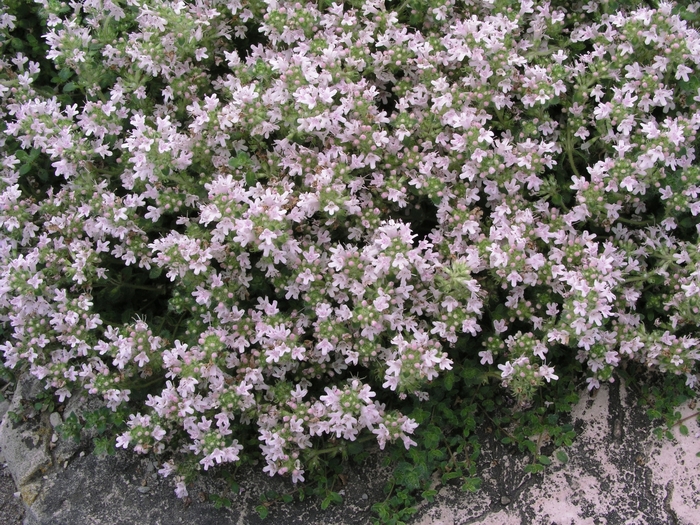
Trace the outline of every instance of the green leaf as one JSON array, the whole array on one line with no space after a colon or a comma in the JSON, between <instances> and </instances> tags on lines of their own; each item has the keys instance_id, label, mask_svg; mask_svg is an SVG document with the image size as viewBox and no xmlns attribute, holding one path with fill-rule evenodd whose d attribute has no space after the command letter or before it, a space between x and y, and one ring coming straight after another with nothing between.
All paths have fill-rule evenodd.
<instances>
[{"instance_id":1,"label":"green leaf","mask_svg":"<svg viewBox=\"0 0 700 525\"><path fill-rule=\"evenodd\" d=\"M540 455L539 457L538 455L538 461L543 465L549 465L552 463L551 462L550 458L544 455Z\"/></svg>"},{"instance_id":2,"label":"green leaf","mask_svg":"<svg viewBox=\"0 0 700 525\"><path fill-rule=\"evenodd\" d=\"M14 152L15 157L19 160L19 161L24 163L29 161L29 154L25 151L21 149L20 149Z\"/></svg>"},{"instance_id":3,"label":"green leaf","mask_svg":"<svg viewBox=\"0 0 700 525\"><path fill-rule=\"evenodd\" d=\"M245 180L247 185L250 186L254 186L256 182L257 178L255 173L251 171L247 172L246 171Z\"/></svg>"},{"instance_id":4,"label":"green leaf","mask_svg":"<svg viewBox=\"0 0 700 525\"><path fill-rule=\"evenodd\" d=\"M26 163L21 166L19 170L19 175L22 176L28 174L31 170L33 166L31 163Z\"/></svg>"},{"instance_id":5,"label":"green leaf","mask_svg":"<svg viewBox=\"0 0 700 525\"><path fill-rule=\"evenodd\" d=\"M455 380L455 376L453 372L448 372L444 377L444 386L447 391L451 391L454 385Z\"/></svg>"},{"instance_id":6,"label":"green leaf","mask_svg":"<svg viewBox=\"0 0 700 525\"><path fill-rule=\"evenodd\" d=\"M426 490L422 492L421 497L426 500L430 502L432 502L435 495L437 495L437 491L435 490Z\"/></svg>"},{"instance_id":7,"label":"green leaf","mask_svg":"<svg viewBox=\"0 0 700 525\"><path fill-rule=\"evenodd\" d=\"M524 469L526 473L535 474L543 472L544 468L544 466L540 464L528 464Z\"/></svg>"},{"instance_id":8,"label":"green leaf","mask_svg":"<svg viewBox=\"0 0 700 525\"><path fill-rule=\"evenodd\" d=\"M442 436L442 432L439 427L433 425L429 425L425 430L422 437L423 445L426 448L431 450L437 448L440 442Z\"/></svg>"},{"instance_id":9,"label":"green leaf","mask_svg":"<svg viewBox=\"0 0 700 525\"><path fill-rule=\"evenodd\" d=\"M94 446L93 454L98 456L105 455L111 456L116 453L114 440L110 438L104 437L97 437L93 440Z\"/></svg>"},{"instance_id":10,"label":"green leaf","mask_svg":"<svg viewBox=\"0 0 700 525\"><path fill-rule=\"evenodd\" d=\"M680 433L684 436L688 436L689 435L689 431L686 425L680 425L679 429Z\"/></svg>"},{"instance_id":11,"label":"green leaf","mask_svg":"<svg viewBox=\"0 0 700 525\"><path fill-rule=\"evenodd\" d=\"M237 156L229 159L228 163L230 167L235 169L247 166L250 164L250 156L245 152L241 152L237 154Z\"/></svg>"},{"instance_id":12,"label":"green leaf","mask_svg":"<svg viewBox=\"0 0 700 525\"><path fill-rule=\"evenodd\" d=\"M41 153L40 149L32 148L29 155L28 156L28 160L31 162L35 161L39 156Z\"/></svg>"},{"instance_id":13,"label":"green leaf","mask_svg":"<svg viewBox=\"0 0 700 525\"><path fill-rule=\"evenodd\" d=\"M321 509L324 510L325 510L330 506L331 502L331 498L332 497L328 496L322 501L321 505Z\"/></svg>"},{"instance_id":14,"label":"green leaf","mask_svg":"<svg viewBox=\"0 0 700 525\"><path fill-rule=\"evenodd\" d=\"M525 440L522 444L531 454L535 454L537 449L537 446L533 441L529 440Z\"/></svg>"},{"instance_id":15,"label":"green leaf","mask_svg":"<svg viewBox=\"0 0 700 525\"><path fill-rule=\"evenodd\" d=\"M429 458L433 461L439 461L445 458L445 452L441 449L437 448L439 449L434 449L429 451L428 454Z\"/></svg>"},{"instance_id":16,"label":"green leaf","mask_svg":"<svg viewBox=\"0 0 700 525\"><path fill-rule=\"evenodd\" d=\"M269 512L267 507L264 505L260 505L256 507L256 510L261 519L265 519L268 515Z\"/></svg>"},{"instance_id":17,"label":"green leaf","mask_svg":"<svg viewBox=\"0 0 700 525\"><path fill-rule=\"evenodd\" d=\"M445 483L450 480L458 478L462 476L462 473L458 471L454 471L450 472L447 472L442 475L442 482Z\"/></svg>"},{"instance_id":18,"label":"green leaf","mask_svg":"<svg viewBox=\"0 0 700 525\"><path fill-rule=\"evenodd\" d=\"M389 506L385 501L381 503L376 503L372 506L372 510L377 513L381 521L384 522L388 521L390 515Z\"/></svg>"},{"instance_id":19,"label":"green leaf","mask_svg":"<svg viewBox=\"0 0 700 525\"><path fill-rule=\"evenodd\" d=\"M475 477L467 478L461 488L463 491L474 492L478 491L481 487L482 482L481 478Z\"/></svg>"},{"instance_id":20,"label":"green leaf","mask_svg":"<svg viewBox=\"0 0 700 525\"><path fill-rule=\"evenodd\" d=\"M564 463L564 464L568 462L568 456L564 451L560 450L556 451L555 455L560 462Z\"/></svg>"},{"instance_id":21,"label":"green leaf","mask_svg":"<svg viewBox=\"0 0 700 525\"><path fill-rule=\"evenodd\" d=\"M66 81L73 75L73 71L69 68L65 68L60 71L58 77L59 75L60 80L65 81Z\"/></svg>"},{"instance_id":22,"label":"green leaf","mask_svg":"<svg viewBox=\"0 0 700 525\"><path fill-rule=\"evenodd\" d=\"M416 408L411 412L410 417L416 421L420 425L426 421L431 414L425 410L421 408Z\"/></svg>"},{"instance_id":23,"label":"green leaf","mask_svg":"<svg viewBox=\"0 0 700 525\"><path fill-rule=\"evenodd\" d=\"M696 224L696 221L689 217L687 217L680 221L680 225L685 228L694 228Z\"/></svg>"}]
</instances>

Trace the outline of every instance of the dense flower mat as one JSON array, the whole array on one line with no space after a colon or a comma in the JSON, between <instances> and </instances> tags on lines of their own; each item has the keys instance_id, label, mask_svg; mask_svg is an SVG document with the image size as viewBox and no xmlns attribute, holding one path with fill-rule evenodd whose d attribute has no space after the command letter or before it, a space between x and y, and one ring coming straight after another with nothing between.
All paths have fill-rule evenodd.
<instances>
[{"instance_id":1,"label":"dense flower mat","mask_svg":"<svg viewBox=\"0 0 700 525\"><path fill-rule=\"evenodd\" d=\"M566 362L584 363L589 388L596 388L629 362L683 377L691 388L696 382L700 312L700 172L695 155L700 123L700 36L693 26L697 4L588 2L408 0L301 3L253 0L97 0L10 2L0 9L0 128L0 313L4 326L3 367L41 377L62 401L83 390L103 398L110 410L130 416L115 445L162 455L164 475L177 471L184 451L202 468L239 461L248 448L261 448L267 472L302 480L319 439L414 443L417 422L400 409L406 399L428 400L434 380L470 359L522 406L560 378ZM188 494L181 471L177 494Z\"/></svg>"}]
</instances>

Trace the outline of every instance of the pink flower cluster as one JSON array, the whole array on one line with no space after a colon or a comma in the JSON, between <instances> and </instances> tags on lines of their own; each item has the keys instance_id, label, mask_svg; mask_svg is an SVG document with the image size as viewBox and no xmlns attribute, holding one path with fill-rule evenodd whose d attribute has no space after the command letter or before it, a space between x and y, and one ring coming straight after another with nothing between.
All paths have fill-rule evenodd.
<instances>
[{"instance_id":1,"label":"pink flower cluster","mask_svg":"<svg viewBox=\"0 0 700 525\"><path fill-rule=\"evenodd\" d=\"M10 335L0 346L5 367L28 369L64 398L82 387L116 409L129 404L133 387L155 381L160 385L136 411L116 444L139 451L195 453L203 469L239 461L243 450L235 430L255 424L269 475L285 474L303 482L306 463L320 437L355 441L361 433L374 434L380 447L397 440L410 447L416 422L374 398L426 397L423 389L458 359L481 359L521 401L558 377L553 359L577 359L587 365L589 389L611 380L615 369L629 359L695 382L700 318L700 172L694 152L700 126L700 36L669 3L607 14L595 0L581 10L555 7L548 1L449 3L431 0L420 25L376 0L319 9L316 2L234 0L93 2L77 0L64 9L43 1L50 57L82 93L73 104L37 85L39 66L19 53L0 59L0 114L5 122L0 143L0 313ZM144 317L119 325L106 323L92 299L95 288L117 286L121 269L166 276L171 333ZM54 172L45 186L32 179L32 162L44 158ZM0 33L11 30L15 21L0 8ZM240 51L247 37L259 42ZM177 494L188 494L181 477ZM464 355L454 348L466 340ZM166 462L165 476L177 468Z\"/></svg>"}]
</instances>

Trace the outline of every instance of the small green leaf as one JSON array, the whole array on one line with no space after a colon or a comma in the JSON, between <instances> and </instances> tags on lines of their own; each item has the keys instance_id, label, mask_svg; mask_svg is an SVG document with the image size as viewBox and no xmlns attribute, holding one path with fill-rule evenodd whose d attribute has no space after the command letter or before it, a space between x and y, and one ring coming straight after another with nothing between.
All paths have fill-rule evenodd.
<instances>
[{"instance_id":1,"label":"small green leaf","mask_svg":"<svg viewBox=\"0 0 700 525\"><path fill-rule=\"evenodd\" d=\"M250 164L250 156L245 152L241 152L237 154L237 156L229 159L228 163L231 168L237 168L244 167Z\"/></svg>"},{"instance_id":2,"label":"small green leaf","mask_svg":"<svg viewBox=\"0 0 700 525\"><path fill-rule=\"evenodd\" d=\"M537 449L537 446L533 441L529 440L525 440L523 443L524 447L528 449L528 450L531 454L535 454Z\"/></svg>"},{"instance_id":3,"label":"small green leaf","mask_svg":"<svg viewBox=\"0 0 700 525\"><path fill-rule=\"evenodd\" d=\"M387 521L390 517L389 506L385 501L381 503L377 503L372 506L372 510L378 514L379 518L383 521Z\"/></svg>"},{"instance_id":4,"label":"small green leaf","mask_svg":"<svg viewBox=\"0 0 700 525\"><path fill-rule=\"evenodd\" d=\"M543 472L544 468L544 466L540 464L528 464L524 469L526 473L535 474Z\"/></svg>"},{"instance_id":5,"label":"small green leaf","mask_svg":"<svg viewBox=\"0 0 700 525\"><path fill-rule=\"evenodd\" d=\"M475 492L479 490L481 486L482 482L481 478L475 477L465 479L465 483L462 485L461 489L466 492Z\"/></svg>"},{"instance_id":6,"label":"small green leaf","mask_svg":"<svg viewBox=\"0 0 700 525\"><path fill-rule=\"evenodd\" d=\"M63 88L63 92L65 93L69 93L73 91L77 88L77 85L73 82L68 82Z\"/></svg>"},{"instance_id":7,"label":"small green leaf","mask_svg":"<svg viewBox=\"0 0 700 525\"><path fill-rule=\"evenodd\" d=\"M260 505L256 507L256 510L261 519L265 519L268 515L269 512L267 507L264 505Z\"/></svg>"},{"instance_id":8,"label":"small green leaf","mask_svg":"<svg viewBox=\"0 0 700 525\"><path fill-rule=\"evenodd\" d=\"M324 510L326 510L329 506L331 502L331 500L330 496L328 496L322 501L321 505L321 509Z\"/></svg>"},{"instance_id":9,"label":"small green leaf","mask_svg":"<svg viewBox=\"0 0 700 525\"><path fill-rule=\"evenodd\" d=\"M696 221L689 217L686 217L686 218L680 221L680 225L685 228L692 228L696 225Z\"/></svg>"},{"instance_id":10,"label":"small green leaf","mask_svg":"<svg viewBox=\"0 0 700 525\"><path fill-rule=\"evenodd\" d=\"M14 155L19 161L24 163L29 161L29 154L25 151L20 149L16 151L15 150Z\"/></svg>"},{"instance_id":11,"label":"small green leaf","mask_svg":"<svg viewBox=\"0 0 700 525\"><path fill-rule=\"evenodd\" d=\"M444 386L447 391L451 391L454 385L455 380L455 376L453 372L448 372L444 377Z\"/></svg>"},{"instance_id":12,"label":"small green leaf","mask_svg":"<svg viewBox=\"0 0 700 525\"><path fill-rule=\"evenodd\" d=\"M434 461L439 461L445 458L445 452L441 449L433 449L435 450L430 450L428 454L429 458Z\"/></svg>"},{"instance_id":13,"label":"small green leaf","mask_svg":"<svg viewBox=\"0 0 700 525\"><path fill-rule=\"evenodd\" d=\"M420 425L424 423L430 415L430 413L426 411L421 408L415 408L409 416L417 422Z\"/></svg>"},{"instance_id":14,"label":"small green leaf","mask_svg":"<svg viewBox=\"0 0 700 525\"><path fill-rule=\"evenodd\" d=\"M114 455L116 453L114 440L106 437L103 438L97 437L93 440L94 446L93 454L97 456L107 455L110 456Z\"/></svg>"},{"instance_id":15,"label":"small green leaf","mask_svg":"<svg viewBox=\"0 0 700 525\"><path fill-rule=\"evenodd\" d=\"M558 460L564 464L568 462L568 456L564 451L560 450L557 450L555 454Z\"/></svg>"},{"instance_id":16,"label":"small green leaf","mask_svg":"<svg viewBox=\"0 0 700 525\"><path fill-rule=\"evenodd\" d=\"M538 455L538 461L543 465L549 465L552 463L551 462L550 458L544 455L540 455L539 457Z\"/></svg>"},{"instance_id":17,"label":"small green leaf","mask_svg":"<svg viewBox=\"0 0 700 525\"><path fill-rule=\"evenodd\" d=\"M445 483L450 480L458 478L462 476L461 472L454 471L452 472L447 472L442 475L442 482Z\"/></svg>"},{"instance_id":18,"label":"small green leaf","mask_svg":"<svg viewBox=\"0 0 700 525\"><path fill-rule=\"evenodd\" d=\"M682 436L687 436L689 435L689 431L686 425L680 425L679 430Z\"/></svg>"},{"instance_id":19,"label":"small green leaf","mask_svg":"<svg viewBox=\"0 0 700 525\"><path fill-rule=\"evenodd\" d=\"M422 439L424 447L431 450L437 448L440 442L442 436L442 432L439 427L433 425L429 425L423 434Z\"/></svg>"},{"instance_id":20,"label":"small green leaf","mask_svg":"<svg viewBox=\"0 0 700 525\"><path fill-rule=\"evenodd\" d=\"M435 490L427 490L422 492L421 497L426 500L430 502L432 502L435 495L437 495L437 491Z\"/></svg>"}]
</instances>

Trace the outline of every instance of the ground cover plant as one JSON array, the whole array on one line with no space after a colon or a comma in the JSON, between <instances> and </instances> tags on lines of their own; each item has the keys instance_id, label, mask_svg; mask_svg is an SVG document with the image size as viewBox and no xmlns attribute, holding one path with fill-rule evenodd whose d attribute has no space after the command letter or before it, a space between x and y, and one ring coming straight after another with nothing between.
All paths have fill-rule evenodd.
<instances>
[{"instance_id":1,"label":"ground cover plant","mask_svg":"<svg viewBox=\"0 0 700 525\"><path fill-rule=\"evenodd\" d=\"M647 392L652 417L680 424L672 406L696 394L700 309L700 169L695 158L700 124L700 38L696 26L698 4L654 2L469 1L437 0L318 2L222 0L175 1L163 0L7 0L0 9L0 258L3 373L10 379L25 371L46 382L45 410L83 392L103 398L106 407L63 424L64 435L76 435L84 425L99 430L98 451L121 447L158 456L181 498L197 472L215 470L235 482L234 467L261 459L265 473L286 476L329 504L336 502L343 458L361 459L388 446L395 471L385 502L374 507L378 521L395 524L411 514L417 497L430 498L432 472L477 491L478 430L487 427L534 458L526 471L537 474L575 438L564 417L582 386L592 390L621 376ZM260 507L261 516L279 495L272 495Z\"/></svg>"}]
</instances>

